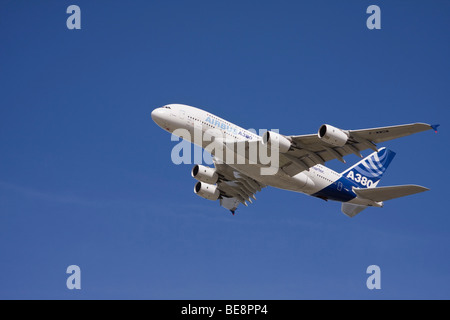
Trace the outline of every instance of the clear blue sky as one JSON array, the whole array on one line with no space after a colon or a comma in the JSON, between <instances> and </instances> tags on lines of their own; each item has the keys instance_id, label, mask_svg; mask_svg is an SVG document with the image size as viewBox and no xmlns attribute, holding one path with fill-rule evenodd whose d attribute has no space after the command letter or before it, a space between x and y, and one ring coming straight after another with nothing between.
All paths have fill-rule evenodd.
<instances>
[{"instance_id":1,"label":"clear blue sky","mask_svg":"<svg viewBox=\"0 0 450 320\"><path fill-rule=\"evenodd\" d=\"M0 1L0 299L300 299L450 299L450 273L448 187L450 71L450 1L122 1ZM202 199L193 193L194 180L190 175L191 165L174 165L169 155L175 142L149 118L151 110L168 103L182 103L206 109L245 128L276 128L285 134L313 134L324 122L346 129L354 129L416 122L441 123L440 133L427 132L382 144L398 153L379 185L418 184L431 188L429 192L388 202L383 209L369 208L351 220L340 212L340 204L272 188L263 189L252 206L240 208L234 216L213 202ZM366 29L366 8L373 3L381 6L381 30ZM66 268L73 264L81 266L81 291L66 289ZM81 30L66 29L66 8L73 3L81 7ZM381 290L366 289L366 268L373 263L381 268ZM346 166L334 160L327 165L341 172ZM359 160L356 156L348 156L348 166Z\"/></svg>"}]
</instances>

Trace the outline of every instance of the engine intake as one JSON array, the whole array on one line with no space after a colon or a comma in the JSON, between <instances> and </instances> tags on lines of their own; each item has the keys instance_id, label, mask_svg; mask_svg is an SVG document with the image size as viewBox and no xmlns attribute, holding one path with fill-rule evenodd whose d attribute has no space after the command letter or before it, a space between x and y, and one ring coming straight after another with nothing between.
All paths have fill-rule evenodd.
<instances>
[{"instance_id":1,"label":"engine intake","mask_svg":"<svg viewBox=\"0 0 450 320\"><path fill-rule=\"evenodd\" d=\"M291 142L284 136L278 133L271 131L266 131L263 135L262 139L262 143L268 145L272 148L279 151L281 153L287 153L291 147Z\"/></svg>"},{"instance_id":2,"label":"engine intake","mask_svg":"<svg viewBox=\"0 0 450 320\"><path fill-rule=\"evenodd\" d=\"M348 139L348 133L342 130L327 124L323 124L319 129L318 133L318 137L323 141L331 145L341 147L345 145Z\"/></svg>"},{"instance_id":3,"label":"engine intake","mask_svg":"<svg viewBox=\"0 0 450 320\"><path fill-rule=\"evenodd\" d=\"M192 177L198 180L199 181L204 182L210 184L215 184L218 180L219 177L214 168L208 167L201 165L195 165L192 169L191 173Z\"/></svg>"},{"instance_id":4,"label":"engine intake","mask_svg":"<svg viewBox=\"0 0 450 320\"><path fill-rule=\"evenodd\" d=\"M203 198L214 201L218 199L220 195L220 192L216 185L205 183L198 181L200 182L197 182L194 188L195 193Z\"/></svg>"}]
</instances>

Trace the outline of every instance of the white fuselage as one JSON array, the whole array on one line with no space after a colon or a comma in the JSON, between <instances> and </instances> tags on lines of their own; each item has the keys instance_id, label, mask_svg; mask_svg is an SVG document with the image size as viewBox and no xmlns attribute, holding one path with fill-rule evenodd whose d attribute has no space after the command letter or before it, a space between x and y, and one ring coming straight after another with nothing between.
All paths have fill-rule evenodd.
<instances>
[{"instance_id":1,"label":"white fuselage","mask_svg":"<svg viewBox=\"0 0 450 320\"><path fill-rule=\"evenodd\" d=\"M160 108L155 109L152 113L152 118L160 127L169 132L177 135L177 129L184 129L189 131L191 138L182 136L182 138L191 142L204 148L212 142L202 139L195 139L195 135L199 132L203 134L208 130L214 129L220 130L224 138L228 141L257 141L263 139L254 133L225 120L206 111L190 106L178 104L171 104ZM325 189L331 185L335 184L338 189L347 187L338 181L343 176L327 167L320 164L291 177L282 170L277 170L277 173L273 175L261 175L261 166L257 164L244 164L228 163L223 159L219 159L231 167L265 185L272 186L278 188L317 196L318 192ZM367 200L360 199L356 197L347 202L367 205Z\"/></svg>"}]
</instances>

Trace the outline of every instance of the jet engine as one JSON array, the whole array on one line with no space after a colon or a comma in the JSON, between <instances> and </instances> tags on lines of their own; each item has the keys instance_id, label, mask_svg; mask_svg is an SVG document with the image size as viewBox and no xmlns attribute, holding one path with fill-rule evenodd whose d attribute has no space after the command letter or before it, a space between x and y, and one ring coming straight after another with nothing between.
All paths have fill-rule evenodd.
<instances>
[{"instance_id":1,"label":"jet engine","mask_svg":"<svg viewBox=\"0 0 450 320\"><path fill-rule=\"evenodd\" d=\"M214 168L208 167L201 165L195 165L192 169L191 173L192 177L198 180L199 181L204 182L210 184L215 184L218 180L219 177Z\"/></svg>"},{"instance_id":2,"label":"jet engine","mask_svg":"<svg viewBox=\"0 0 450 320\"><path fill-rule=\"evenodd\" d=\"M318 137L323 141L331 145L341 147L345 145L348 139L348 133L342 130L327 124L323 124L319 129L318 133Z\"/></svg>"},{"instance_id":3,"label":"jet engine","mask_svg":"<svg viewBox=\"0 0 450 320\"><path fill-rule=\"evenodd\" d=\"M291 147L291 142L284 136L278 133L271 131L266 131L263 135L262 139L262 143L265 144L270 145L272 149L273 148L279 150L279 152L284 153L288 152Z\"/></svg>"},{"instance_id":4,"label":"jet engine","mask_svg":"<svg viewBox=\"0 0 450 320\"><path fill-rule=\"evenodd\" d=\"M200 182L197 182L194 188L194 192L198 195L206 199L214 201L218 199L220 195L220 192L216 185L205 183L198 181Z\"/></svg>"}]
</instances>

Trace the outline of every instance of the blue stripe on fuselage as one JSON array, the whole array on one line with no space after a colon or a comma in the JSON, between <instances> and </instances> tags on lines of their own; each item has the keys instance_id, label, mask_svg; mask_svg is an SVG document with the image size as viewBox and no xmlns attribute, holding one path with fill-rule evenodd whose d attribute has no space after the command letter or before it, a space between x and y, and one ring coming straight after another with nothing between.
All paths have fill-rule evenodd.
<instances>
[{"instance_id":1,"label":"blue stripe on fuselage","mask_svg":"<svg viewBox=\"0 0 450 320\"><path fill-rule=\"evenodd\" d=\"M355 183L343 176L336 181L328 186L312 195L319 198L327 200L332 200L342 202L346 202L354 199L357 195L352 191L352 187L358 187L356 183Z\"/></svg>"}]
</instances>

